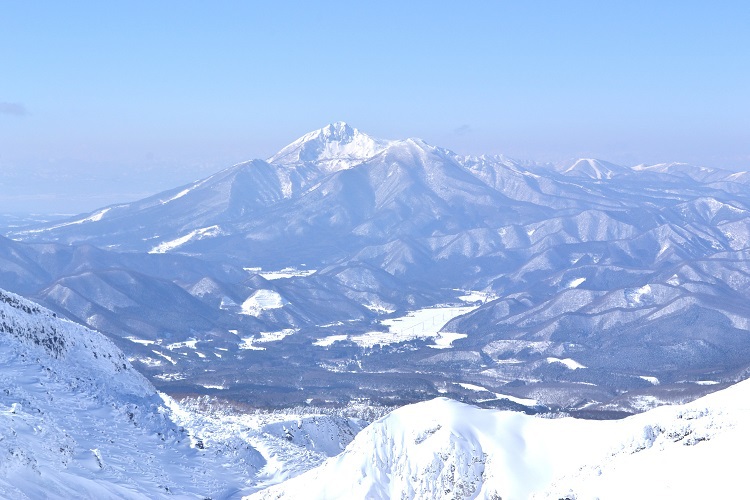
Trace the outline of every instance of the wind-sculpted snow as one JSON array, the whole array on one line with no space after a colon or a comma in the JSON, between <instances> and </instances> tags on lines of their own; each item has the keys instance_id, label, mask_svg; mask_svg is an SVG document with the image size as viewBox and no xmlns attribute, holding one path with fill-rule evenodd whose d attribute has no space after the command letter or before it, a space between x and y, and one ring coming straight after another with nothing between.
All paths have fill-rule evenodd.
<instances>
[{"instance_id":1,"label":"wind-sculpted snow","mask_svg":"<svg viewBox=\"0 0 750 500\"><path fill-rule=\"evenodd\" d=\"M497 499L682 498L737 498L743 496L746 488L741 457L750 444L750 384L746 382L683 406L663 407L619 421L588 421L569 418L546 419L515 413L481 409L446 399L439 399L400 408L362 431L342 454L307 473L254 495L248 498L493 498Z\"/></svg>"},{"instance_id":2,"label":"wind-sculpted snow","mask_svg":"<svg viewBox=\"0 0 750 500\"><path fill-rule=\"evenodd\" d=\"M244 484L239 474L257 470L264 462L259 456L242 470L224 471L222 458L213 458L190 446L190 436L174 422L152 385L132 367L120 350L100 334L56 317L48 311L15 295L0 290L0 361L2 365L0 403L0 496L7 498L129 498L208 495L222 498L235 492Z\"/></svg>"},{"instance_id":3,"label":"wind-sculpted snow","mask_svg":"<svg viewBox=\"0 0 750 500\"><path fill-rule=\"evenodd\" d=\"M388 411L384 408L371 406L362 403L336 410L318 408L307 406L269 412L244 412L228 409L220 403L205 397L188 400L179 405L168 396L164 396L165 402L173 410L176 421L193 432L193 440L207 450L218 449L231 455L250 445L262 455L265 463L253 478L252 490L257 490L278 483L307 471L322 463L328 458L338 455L365 426Z\"/></svg>"},{"instance_id":4,"label":"wind-sculpted snow","mask_svg":"<svg viewBox=\"0 0 750 500\"><path fill-rule=\"evenodd\" d=\"M165 397L169 410L151 384L132 367L120 350L100 334L59 318L47 310L16 295L0 290L0 361L2 365L0 403L0 496L7 498L130 498L195 497L230 498L258 488L257 483L270 484L304 471L341 450L362 427L361 420L313 414L286 417L257 414L252 418L239 419L242 429L227 420L215 428L196 419L173 400Z\"/></svg>"},{"instance_id":5,"label":"wind-sculpted snow","mask_svg":"<svg viewBox=\"0 0 750 500\"><path fill-rule=\"evenodd\" d=\"M141 397L154 393L153 389L146 379L132 369L122 352L106 339L74 323L57 318L54 314L18 296L0 290L0 330L6 349L12 349L17 342L22 358L35 357L32 349L39 349L46 364L74 373L75 384L91 385L88 389L97 388L97 379L104 377L113 379L107 390L121 391L125 394Z\"/></svg>"}]
</instances>

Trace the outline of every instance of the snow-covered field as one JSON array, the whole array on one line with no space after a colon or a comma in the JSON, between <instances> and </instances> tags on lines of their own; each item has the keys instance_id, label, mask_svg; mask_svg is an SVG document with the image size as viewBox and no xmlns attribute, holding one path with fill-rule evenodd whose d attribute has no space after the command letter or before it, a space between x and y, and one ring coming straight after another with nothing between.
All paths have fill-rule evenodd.
<instances>
[{"instance_id":1,"label":"snow-covered field","mask_svg":"<svg viewBox=\"0 0 750 500\"><path fill-rule=\"evenodd\" d=\"M289 303L278 292L271 290L257 290L243 302L240 313L243 314L258 317L265 311L271 309L278 309Z\"/></svg>"},{"instance_id":2,"label":"snow-covered field","mask_svg":"<svg viewBox=\"0 0 750 500\"><path fill-rule=\"evenodd\" d=\"M332 345L336 342L340 341L344 341L348 339L348 335L344 334L339 335L334 335L322 338L315 341L313 345L321 347L327 347Z\"/></svg>"},{"instance_id":3,"label":"snow-covered field","mask_svg":"<svg viewBox=\"0 0 750 500\"><path fill-rule=\"evenodd\" d=\"M521 405L532 407L538 404L537 400L526 398L520 398L491 391L485 387L469 383L459 382L456 384L467 390L478 392L487 392L493 394L495 397L481 400L478 402L485 402L505 399Z\"/></svg>"},{"instance_id":4,"label":"snow-covered field","mask_svg":"<svg viewBox=\"0 0 750 500\"><path fill-rule=\"evenodd\" d=\"M183 245L192 240L199 240L210 237L213 237L221 234L221 230L219 226L216 225L207 227L194 230L185 235L169 241L165 241L152 248L148 253L165 253L175 249Z\"/></svg>"},{"instance_id":5,"label":"snow-covered field","mask_svg":"<svg viewBox=\"0 0 750 500\"><path fill-rule=\"evenodd\" d=\"M255 345L260 344L279 341L290 335L295 333L299 330L291 329L283 329L283 330L271 332L260 332L256 337L255 335L241 339L243 340L239 347L240 349L255 350L265 350L266 347Z\"/></svg>"},{"instance_id":6,"label":"snow-covered field","mask_svg":"<svg viewBox=\"0 0 750 500\"><path fill-rule=\"evenodd\" d=\"M496 294L489 292L477 291L467 290L469 291L461 290L456 290L464 293L464 295L458 297L458 299L464 302L471 303L478 303L476 302L484 303L490 300L494 300L497 296Z\"/></svg>"},{"instance_id":7,"label":"snow-covered field","mask_svg":"<svg viewBox=\"0 0 750 500\"><path fill-rule=\"evenodd\" d=\"M254 274L258 274L265 279L270 280L285 279L287 278L311 276L317 272L317 270L311 269L300 269L292 267L287 267L280 270L272 271L263 271L262 268L256 267L246 267L245 270Z\"/></svg>"},{"instance_id":8,"label":"snow-covered field","mask_svg":"<svg viewBox=\"0 0 750 500\"><path fill-rule=\"evenodd\" d=\"M546 360L549 363L559 363L563 365L567 368L571 370L581 369L587 367L570 358L563 359L552 357L547 357Z\"/></svg>"},{"instance_id":9,"label":"snow-covered field","mask_svg":"<svg viewBox=\"0 0 750 500\"><path fill-rule=\"evenodd\" d=\"M439 332L452 319L476 309L479 306L473 305L471 306L440 306L412 311L401 317L382 320L380 323L389 329L384 332L370 332L359 335L335 335L322 338L313 343L317 346L329 346L338 341L349 340L363 347L373 347L377 345L386 345L418 339L435 338L435 344L431 347L442 348L449 348L454 340L466 337L462 334Z\"/></svg>"}]
</instances>

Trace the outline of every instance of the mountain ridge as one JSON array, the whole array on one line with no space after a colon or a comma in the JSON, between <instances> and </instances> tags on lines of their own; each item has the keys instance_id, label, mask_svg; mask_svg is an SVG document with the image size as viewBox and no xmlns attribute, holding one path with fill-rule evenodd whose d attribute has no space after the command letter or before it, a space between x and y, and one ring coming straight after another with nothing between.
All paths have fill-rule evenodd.
<instances>
[{"instance_id":1,"label":"mountain ridge","mask_svg":"<svg viewBox=\"0 0 750 500\"><path fill-rule=\"evenodd\" d=\"M542 385L544 405L601 408L631 391L666 392L667 385L685 393L709 390L698 381L726 382L750 364L742 333L750 322L750 312L743 304L750 286L746 264L750 243L750 205L744 175L670 165L633 169L590 158L557 165L539 165L498 156L462 156L417 139L378 141L341 122L302 136L270 159L241 163L197 182L130 204L105 208L63 222L12 230L17 242L0 241L9 251L0 263L10 284L83 323L101 328L129 352L158 386L202 391L207 384L238 395L246 390L266 400L259 387L235 377L224 383L232 368L271 367L253 375L278 388L280 398L294 377L331 380L346 401L344 372L363 378L357 387L387 387L412 401L447 390L458 398L472 395L446 382L459 375L463 382L527 400ZM390 323L411 314L441 317L404 333ZM399 391L388 373L406 373L413 392ZM603 346L636 360L630 364L612 364ZM65 262L75 247L76 264L38 267L50 259ZM296 395L297 402L320 396L323 386L311 385L312 396ZM433 351L435 339L453 339L440 354ZM282 370L283 360L296 358L304 352L294 369ZM467 311L464 297L485 297ZM623 411L637 411L637 406L624 402ZM461 312L451 318L439 310ZM662 387L647 381L657 377Z\"/></svg>"},{"instance_id":2,"label":"mountain ridge","mask_svg":"<svg viewBox=\"0 0 750 500\"><path fill-rule=\"evenodd\" d=\"M734 496L744 488L740 466L730 458L750 444L750 430L744 418L749 410L747 400L750 384L746 381L684 405L663 407L618 421L586 421L569 418L546 419L510 412L481 409L442 398L399 408L362 431L341 455L302 475L247 497L251 499L312 497L329 498L392 498L397 497L432 498L448 496L455 498L624 498Z\"/></svg>"}]
</instances>

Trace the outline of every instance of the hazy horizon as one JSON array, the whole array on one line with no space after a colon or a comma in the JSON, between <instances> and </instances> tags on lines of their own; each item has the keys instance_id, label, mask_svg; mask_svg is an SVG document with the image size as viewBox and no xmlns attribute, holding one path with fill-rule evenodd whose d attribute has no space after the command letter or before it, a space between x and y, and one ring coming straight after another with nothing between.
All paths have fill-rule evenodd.
<instances>
[{"instance_id":1,"label":"hazy horizon","mask_svg":"<svg viewBox=\"0 0 750 500\"><path fill-rule=\"evenodd\" d=\"M590 156L625 165L676 161L734 170L750 170L750 69L745 63L750 37L746 29L750 6L737 2L709 5L696 2L632 2L621 6L579 1L465 5L385 2L371 5L289 3L260 6L236 2L209 5L197 2L132 2L122 6L90 2L71 5L48 2L4 5L0 49L4 63L0 94L0 212L82 212L113 203L129 201L195 180L244 160L267 157L305 133L340 119L375 137L390 139L416 137L462 154L503 154L524 160L555 161Z\"/></svg>"}]
</instances>

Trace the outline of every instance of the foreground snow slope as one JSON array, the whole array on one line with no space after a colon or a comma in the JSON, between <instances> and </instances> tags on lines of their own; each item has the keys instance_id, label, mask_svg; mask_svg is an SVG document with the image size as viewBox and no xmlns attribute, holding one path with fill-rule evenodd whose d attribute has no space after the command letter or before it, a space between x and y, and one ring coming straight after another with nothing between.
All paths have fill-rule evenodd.
<instances>
[{"instance_id":1,"label":"foreground snow slope","mask_svg":"<svg viewBox=\"0 0 750 500\"><path fill-rule=\"evenodd\" d=\"M101 335L66 321L20 297L0 291L0 498L82 498L236 497L298 473L332 453L359 430L348 420L305 419L252 422L244 418L232 422L232 429L207 429L192 437L174 423L173 416L150 384L132 368L119 350ZM400 408L359 433L342 453L313 470L257 493L253 498L577 498L734 498L744 496L744 462L738 459L750 444L750 387L749 380L686 405L663 407L620 421L548 420L515 413L480 409L443 398Z\"/></svg>"},{"instance_id":2,"label":"foreground snow slope","mask_svg":"<svg viewBox=\"0 0 750 500\"><path fill-rule=\"evenodd\" d=\"M304 475L258 493L250 498L493 498L514 499L537 498L587 498L737 498L746 494L743 454L750 446L750 382L745 382L685 405L660 408L619 421L588 421L569 418L543 419L516 413L480 409L442 398L401 408L375 423L358 435L343 453Z\"/></svg>"},{"instance_id":3,"label":"foreground snow slope","mask_svg":"<svg viewBox=\"0 0 750 500\"><path fill-rule=\"evenodd\" d=\"M221 457L190 447L191 438L173 422L152 385L130 365L120 350L100 334L56 317L48 311L13 294L0 290L0 458L0 498L150 498L166 496L223 498L239 494L242 477L257 470L265 461L253 450L247 450L244 468L224 469Z\"/></svg>"}]
</instances>

